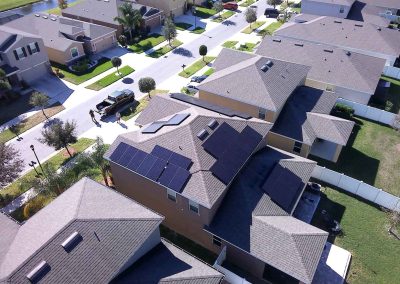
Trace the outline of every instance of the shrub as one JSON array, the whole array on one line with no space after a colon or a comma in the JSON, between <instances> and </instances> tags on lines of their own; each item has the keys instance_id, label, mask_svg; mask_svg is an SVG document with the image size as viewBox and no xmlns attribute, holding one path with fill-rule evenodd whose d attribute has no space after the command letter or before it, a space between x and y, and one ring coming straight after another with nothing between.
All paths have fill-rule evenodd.
<instances>
[{"instance_id":1,"label":"shrub","mask_svg":"<svg viewBox=\"0 0 400 284\"><path fill-rule=\"evenodd\" d=\"M73 71L80 73L82 73L88 70L89 69L89 65L87 60L82 60L77 62L71 67Z\"/></svg>"},{"instance_id":2,"label":"shrub","mask_svg":"<svg viewBox=\"0 0 400 284\"><path fill-rule=\"evenodd\" d=\"M355 112L353 108L345 104L341 103L337 103L334 108L333 110L333 114L337 115L337 116L345 118L349 118L353 117L354 113Z\"/></svg>"}]
</instances>

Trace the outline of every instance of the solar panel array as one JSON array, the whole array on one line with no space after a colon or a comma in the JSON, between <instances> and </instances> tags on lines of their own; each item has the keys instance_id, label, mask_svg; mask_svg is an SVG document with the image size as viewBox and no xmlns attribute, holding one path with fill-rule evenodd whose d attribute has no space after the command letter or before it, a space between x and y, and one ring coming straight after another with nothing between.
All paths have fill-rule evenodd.
<instances>
[{"instance_id":1,"label":"solar panel array","mask_svg":"<svg viewBox=\"0 0 400 284\"><path fill-rule=\"evenodd\" d=\"M282 167L278 163L274 168L266 181L262 187L262 188L276 204L290 214L293 210L301 194L305 184L299 177L287 169Z\"/></svg>"},{"instance_id":2,"label":"solar panel array","mask_svg":"<svg viewBox=\"0 0 400 284\"><path fill-rule=\"evenodd\" d=\"M239 170L241 168L262 139L262 135L247 125L240 133L224 121L202 145L207 152L217 159L217 160L211 168L211 172L226 185L230 183Z\"/></svg>"},{"instance_id":3,"label":"solar panel array","mask_svg":"<svg viewBox=\"0 0 400 284\"><path fill-rule=\"evenodd\" d=\"M190 159L160 146L155 146L150 154L127 144L123 142L121 142L114 151L110 157L110 160L128 169L175 191L181 193L187 181L191 175L188 170L193 162Z\"/></svg>"},{"instance_id":4,"label":"solar panel array","mask_svg":"<svg viewBox=\"0 0 400 284\"><path fill-rule=\"evenodd\" d=\"M178 125L183 122L186 118L190 116L190 114L188 113L182 113L180 114L176 114L167 121L158 121L154 122L150 125L144 129L143 128L142 133L155 133L163 127L166 126L173 126Z\"/></svg>"}]
</instances>

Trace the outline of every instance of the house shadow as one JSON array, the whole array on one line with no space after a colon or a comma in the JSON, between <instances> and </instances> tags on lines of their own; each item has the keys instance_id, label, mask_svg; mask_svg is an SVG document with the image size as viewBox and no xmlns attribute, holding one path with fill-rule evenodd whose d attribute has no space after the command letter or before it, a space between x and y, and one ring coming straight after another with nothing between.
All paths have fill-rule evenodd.
<instances>
[{"instance_id":1,"label":"house shadow","mask_svg":"<svg viewBox=\"0 0 400 284\"><path fill-rule=\"evenodd\" d=\"M45 94L50 97L50 99L56 100L60 102L62 104L67 100L74 91L74 90L68 87L61 79L54 75L50 75L43 77L31 85L32 89L33 89L40 92Z\"/></svg>"},{"instance_id":2,"label":"house shadow","mask_svg":"<svg viewBox=\"0 0 400 284\"><path fill-rule=\"evenodd\" d=\"M50 118L46 120L43 126L43 128L47 128L55 124L63 123L61 122L63 121L58 118Z\"/></svg>"}]
</instances>

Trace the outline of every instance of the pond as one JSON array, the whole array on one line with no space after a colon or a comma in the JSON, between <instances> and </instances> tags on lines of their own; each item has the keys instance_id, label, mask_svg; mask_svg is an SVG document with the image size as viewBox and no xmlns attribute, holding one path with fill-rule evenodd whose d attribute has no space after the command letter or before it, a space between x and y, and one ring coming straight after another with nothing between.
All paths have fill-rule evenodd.
<instances>
[{"instance_id":1,"label":"pond","mask_svg":"<svg viewBox=\"0 0 400 284\"><path fill-rule=\"evenodd\" d=\"M10 10L3 12L0 13L0 17L2 15L18 13L18 14L27 15L33 13L41 12L54 8L58 6L58 0L43 0L43 1L31 4L18 8ZM68 0L68 3L76 2L78 0Z\"/></svg>"}]
</instances>

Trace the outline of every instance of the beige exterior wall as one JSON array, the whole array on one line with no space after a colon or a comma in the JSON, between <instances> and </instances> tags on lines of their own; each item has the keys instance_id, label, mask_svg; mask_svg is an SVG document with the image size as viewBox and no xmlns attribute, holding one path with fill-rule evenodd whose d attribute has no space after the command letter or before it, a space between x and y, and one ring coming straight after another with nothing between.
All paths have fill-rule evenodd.
<instances>
[{"instance_id":1,"label":"beige exterior wall","mask_svg":"<svg viewBox=\"0 0 400 284\"><path fill-rule=\"evenodd\" d=\"M65 65L78 58L85 55L84 49L82 43L74 42L71 41L71 44L69 48L64 51L59 50L48 47L47 50L49 57L50 60L57 63ZM71 53L71 49L75 47L78 49L79 56L74 58L72 57Z\"/></svg>"},{"instance_id":2,"label":"beige exterior wall","mask_svg":"<svg viewBox=\"0 0 400 284\"><path fill-rule=\"evenodd\" d=\"M339 157L342 150L342 148L343 146L338 144L333 158L332 161L336 163Z\"/></svg>"},{"instance_id":3,"label":"beige exterior wall","mask_svg":"<svg viewBox=\"0 0 400 284\"><path fill-rule=\"evenodd\" d=\"M295 142L293 139L277 134L270 131L267 136L268 138L268 145L272 146L291 153L302 156L303 157L307 157L309 154L311 149L309 145L303 144L302 143L301 153L294 152L293 150Z\"/></svg>"},{"instance_id":4,"label":"beige exterior wall","mask_svg":"<svg viewBox=\"0 0 400 284\"><path fill-rule=\"evenodd\" d=\"M90 48L91 52L96 53L98 53L108 49L112 47L117 45L116 33L112 33L101 38L96 39L92 41L90 41Z\"/></svg>"},{"instance_id":5,"label":"beige exterior wall","mask_svg":"<svg viewBox=\"0 0 400 284\"><path fill-rule=\"evenodd\" d=\"M165 16L173 15L175 17L183 14L185 10L186 6L187 0L136 0L136 2L140 4L149 6L154 7L162 11L163 11Z\"/></svg>"}]
</instances>

